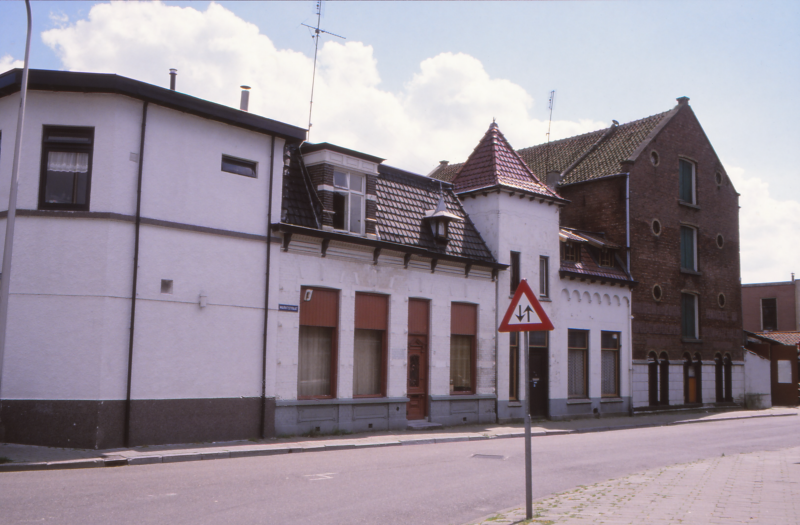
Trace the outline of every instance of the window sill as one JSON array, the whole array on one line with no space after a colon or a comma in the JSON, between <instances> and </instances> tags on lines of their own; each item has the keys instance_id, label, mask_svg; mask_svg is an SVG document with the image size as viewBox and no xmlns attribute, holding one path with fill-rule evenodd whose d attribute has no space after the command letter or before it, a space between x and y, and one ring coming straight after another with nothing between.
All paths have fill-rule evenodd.
<instances>
[{"instance_id":1,"label":"window sill","mask_svg":"<svg viewBox=\"0 0 800 525\"><path fill-rule=\"evenodd\" d=\"M522 403L519 401L513 401L513 400L508 402L508 407L522 407Z\"/></svg>"},{"instance_id":2,"label":"window sill","mask_svg":"<svg viewBox=\"0 0 800 525\"><path fill-rule=\"evenodd\" d=\"M681 340L682 343L700 343L704 342L700 339L698 339L686 338L682 337Z\"/></svg>"},{"instance_id":3,"label":"window sill","mask_svg":"<svg viewBox=\"0 0 800 525\"><path fill-rule=\"evenodd\" d=\"M678 202L679 205L693 209L698 210L702 209L698 205L688 202L679 199Z\"/></svg>"},{"instance_id":4,"label":"window sill","mask_svg":"<svg viewBox=\"0 0 800 525\"><path fill-rule=\"evenodd\" d=\"M552 299L548 296L539 296L538 300L541 302L552 302Z\"/></svg>"},{"instance_id":5,"label":"window sill","mask_svg":"<svg viewBox=\"0 0 800 525\"><path fill-rule=\"evenodd\" d=\"M619 397L609 397L607 398L603 398L601 399L601 403L622 403L623 399Z\"/></svg>"},{"instance_id":6,"label":"window sill","mask_svg":"<svg viewBox=\"0 0 800 525\"><path fill-rule=\"evenodd\" d=\"M568 404L566 405L571 405L576 404L574 405L581 404L591 404L593 400L589 399L582 398L578 399L568 399L566 403Z\"/></svg>"},{"instance_id":7,"label":"window sill","mask_svg":"<svg viewBox=\"0 0 800 525\"><path fill-rule=\"evenodd\" d=\"M703 274L701 272L694 270L685 268L681 268L680 271L683 275L684 274L700 276Z\"/></svg>"},{"instance_id":8,"label":"window sill","mask_svg":"<svg viewBox=\"0 0 800 525\"><path fill-rule=\"evenodd\" d=\"M450 395L430 395L430 401L445 401L455 399L495 399L498 397L494 394L470 394L466 393L462 394L455 393Z\"/></svg>"},{"instance_id":9,"label":"window sill","mask_svg":"<svg viewBox=\"0 0 800 525\"><path fill-rule=\"evenodd\" d=\"M409 397L382 397L378 398L373 397L369 398L326 398L287 400L276 400L276 406L289 406L322 405L344 405L381 403L379 404L394 403L405 403L409 402Z\"/></svg>"}]
</instances>

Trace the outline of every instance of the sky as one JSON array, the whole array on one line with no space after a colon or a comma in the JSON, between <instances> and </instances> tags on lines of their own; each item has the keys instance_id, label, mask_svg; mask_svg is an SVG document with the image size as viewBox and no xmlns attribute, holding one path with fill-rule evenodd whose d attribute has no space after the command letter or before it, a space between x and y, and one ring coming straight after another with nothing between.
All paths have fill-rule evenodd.
<instances>
[{"instance_id":1,"label":"sky","mask_svg":"<svg viewBox=\"0 0 800 525\"><path fill-rule=\"evenodd\" d=\"M686 96L739 194L742 278L743 283L788 281L794 271L800 279L800 166L791 155L800 145L800 96L800 1L663 0L657 1L405 2L323 2L321 28L346 38L325 35L320 39L310 141L330 142L387 159L385 163L425 175L441 160L464 162L494 118L513 146L518 149L547 141L549 91L556 90L551 136L558 139L671 110L677 97ZM316 2L58 2L32 1L33 29L30 63L32 68L113 73L168 87L170 68L178 68L178 91L238 108L240 84L252 85L250 112L307 128L314 50L312 31L300 24L316 25ZM25 41L25 9L22 1L0 2L0 72L22 65Z\"/></svg>"}]
</instances>

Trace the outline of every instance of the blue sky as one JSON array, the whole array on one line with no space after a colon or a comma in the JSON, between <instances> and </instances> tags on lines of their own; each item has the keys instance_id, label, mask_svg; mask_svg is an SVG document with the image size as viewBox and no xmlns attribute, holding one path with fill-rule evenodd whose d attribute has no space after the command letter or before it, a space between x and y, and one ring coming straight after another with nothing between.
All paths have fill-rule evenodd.
<instances>
[{"instance_id":1,"label":"blue sky","mask_svg":"<svg viewBox=\"0 0 800 525\"><path fill-rule=\"evenodd\" d=\"M743 282L789 280L791 271L800 271L800 169L792 156L800 142L797 119L800 114L800 2L792 1L706 1L588 2L325 2L321 26L348 39L327 37L322 40L312 141L327 140L387 158L387 163L426 174L439 160L463 161L494 117L517 149L545 141L548 91L556 89L554 139L608 126L613 118L623 123L670 109L678 96L686 96L740 193ZM238 83L254 85L254 112L306 127L313 39L302 23L315 24L315 2L226 2L210 7L208 2L168 2L142 11L118 3L88 19L95 2L33 2L34 30L31 67L113 72L165 86L168 66L179 68L179 90L235 106ZM24 3L0 1L0 65L22 59L24 48ZM131 25L152 26L154 16L169 22L171 29L122 37ZM221 37L234 51L205 46L192 29ZM765 259L762 246L771 240L787 249L779 256ZM231 76L232 87L221 84L219 77ZM51 31L47 44L42 39L44 31Z\"/></svg>"}]
</instances>

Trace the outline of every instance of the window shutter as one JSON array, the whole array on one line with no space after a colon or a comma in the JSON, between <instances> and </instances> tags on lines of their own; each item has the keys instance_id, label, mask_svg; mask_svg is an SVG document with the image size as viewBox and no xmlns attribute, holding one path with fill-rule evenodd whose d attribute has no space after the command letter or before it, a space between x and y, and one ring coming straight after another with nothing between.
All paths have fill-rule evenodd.
<instances>
[{"instance_id":1,"label":"window shutter","mask_svg":"<svg viewBox=\"0 0 800 525\"><path fill-rule=\"evenodd\" d=\"M452 303L451 308L451 334L468 335L476 335L477 315L477 308L475 304L456 303Z\"/></svg>"}]
</instances>

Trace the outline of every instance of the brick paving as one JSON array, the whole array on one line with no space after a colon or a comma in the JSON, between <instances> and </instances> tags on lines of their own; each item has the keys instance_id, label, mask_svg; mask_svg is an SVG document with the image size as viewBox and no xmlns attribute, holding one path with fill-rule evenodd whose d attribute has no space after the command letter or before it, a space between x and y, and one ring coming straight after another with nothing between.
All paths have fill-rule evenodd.
<instances>
[{"instance_id":1,"label":"brick paving","mask_svg":"<svg viewBox=\"0 0 800 525\"><path fill-rule=\"evenodd\" d=\"M781 450L736 454L648 470L642 473L578 488L535 501L533 507L534 518L526 522L524 506L486 517L470 525L546 524L555 525L689 524L693 525L731 524L795 525L800 523L800 446Z\"/></svg>"}]
</instances>

